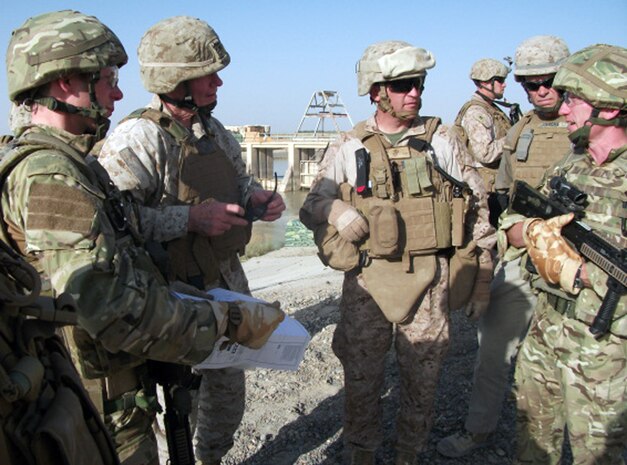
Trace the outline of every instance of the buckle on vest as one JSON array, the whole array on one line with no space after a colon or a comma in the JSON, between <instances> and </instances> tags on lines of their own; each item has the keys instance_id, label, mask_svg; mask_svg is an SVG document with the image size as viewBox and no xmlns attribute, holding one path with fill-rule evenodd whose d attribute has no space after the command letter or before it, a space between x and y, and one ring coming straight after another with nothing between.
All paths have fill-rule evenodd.
<instances>
[{"instance_id":1,"label":"buckle on vest","mask_svg":"<svg viewBox=\"0 0 627 465\"><path fill-rule=\"evenodd\" d=\"M556 295L547 293L547 303L557 312L569 318L575 319L575 306L576 302L571 300L565 299Z\"/></svg>"}]
</instances>

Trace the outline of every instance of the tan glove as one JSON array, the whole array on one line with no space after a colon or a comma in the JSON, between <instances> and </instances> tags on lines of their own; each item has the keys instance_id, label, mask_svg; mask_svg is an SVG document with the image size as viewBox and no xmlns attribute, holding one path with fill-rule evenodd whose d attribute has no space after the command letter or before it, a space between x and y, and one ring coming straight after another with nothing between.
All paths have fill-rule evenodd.
<instances>
[{"instance_id":1,"label":"tan glove","mask_svg":"<svg viewBox=\"0 0 627 465\"><path fill-rule=\"evenodd\" d=\"M364 238L369 232L368 222L355 208L336 198L332 203L328 218L328 222L335 227L342 238L351 242L357 242Z\"/></svg>"},{"instance_id":2,"label":"tan glove","mask_svg":"<svg viewBox=\"0 0 627 465\"><path fill-rule=\"evenodd\" d=\"M265 344L272 333L285 318L285 313L281 310L278 301L271 304L267 303L244 301L235 301L214 309L218 327L218 335L224 335L229 338L231 342L236 342L244 346L254 349L259 349Z\"/></svg>"},{"instance_id":3,"label":"tan glove","mask_svg":"<svg viewBox=\"0 0 627 465\"><path fill-rule=\"evenodd\" d=\"M576 284L576 279L583 262L582 258L566 241L561 234L561 229L573 219L574 215L570 213L549 219L545 221L537 218L528 219L524 222L522 233L528 252L529 256L541 277L550 284L559 284L561 288L572 294L578 294L580 289Z\"/></svg>"},{"instance_id":4,"label":"tan glove","mask_svg":"<svg viewBox=\"0 0 627 465\"><path fill-rule=\"evenodd\" d=\"M490 298L490 288L493 276L493 265L490 255L484 252L483 256L479 258L479 266L470 300L465 309L466 315L472 320L477 321L485 312L489 306Z\"/></svg>"}]
</instances>

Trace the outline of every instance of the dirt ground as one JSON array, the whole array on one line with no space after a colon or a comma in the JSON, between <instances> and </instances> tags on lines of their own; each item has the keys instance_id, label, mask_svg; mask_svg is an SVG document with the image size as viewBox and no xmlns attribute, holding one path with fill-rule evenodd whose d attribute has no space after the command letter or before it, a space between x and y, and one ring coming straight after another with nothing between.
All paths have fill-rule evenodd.
<instances>
[{"instance_id":1,"label":"dirt ground","mask_svg":"<svg viewBox=\"0 0 627 465\"><path fill-rule=\"evenodd\" d=\"M284 372L259 369L247 372L247 410L235 439L235 445L223 462L227 465L338 465L344 463L342 436L343 376L341 365L331 350L332 335L339 318L338 305L341 291L342 273L324 267L317 258L313 247L295 248L286 247L263 256L250 259L244 263L253 295L268 300L279 300L287 312L306 327L312 338L298 372ZM460 312L453 312L451 320L451 343L448 356L442 370L436 406L436 417L427 448L419 456L419 464L466 465L509 465L514 449L514 402L510 395L506 400L501 420L489 446L460 459L449 459L437 454L436 445L438 440L454 432L463 425L472 383L472 373L476 348L476 327ZM384 408L385 441L378 453L378 464L393 464L394 415L398 407L397 375L392 351L388 358L387 378L383 402Z\"/></svg>"}]
</instances>

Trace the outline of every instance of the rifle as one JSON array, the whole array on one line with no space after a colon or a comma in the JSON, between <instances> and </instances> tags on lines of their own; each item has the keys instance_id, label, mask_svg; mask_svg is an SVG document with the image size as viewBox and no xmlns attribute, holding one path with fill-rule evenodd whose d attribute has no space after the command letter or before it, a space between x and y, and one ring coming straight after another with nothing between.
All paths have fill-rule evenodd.
<instances>
[{"instance_id":1,"label":"rifle","mask_svg":"<svg viewBox=\"0 0 627 465\"><path fill-rule=\"evenodd\" d=\"M189 367L177 364L148 360L149 376L162 386L165 403L165 409L164 420L170 465L194 465L195 461L189 417L192 407L191 396L189 391L191 384L190 380L194 377Z\"/></svg>"},{"instance_id":2,"label":"rifle","mask_svg":"<svg viewBox=\"0 0 627 465\"><path fill-rule=\"evenodd\" d=\"M513 211L528 217L534 217L545 219L573 212L575 216L574 220L562 228L562 236L567 239L580 254L608 274L607 286L608 290L589 330L597 340L607 333L611 324L614 312L621 296L627 292L627 259L625 250L616 247L597 235L589 226L582 221L584 207L587 201L587 195L562 177L555 177L550 180L551 193L548 198L523 181L516 181L512 195L510 207Z\"/></svg>"}]
</instances>

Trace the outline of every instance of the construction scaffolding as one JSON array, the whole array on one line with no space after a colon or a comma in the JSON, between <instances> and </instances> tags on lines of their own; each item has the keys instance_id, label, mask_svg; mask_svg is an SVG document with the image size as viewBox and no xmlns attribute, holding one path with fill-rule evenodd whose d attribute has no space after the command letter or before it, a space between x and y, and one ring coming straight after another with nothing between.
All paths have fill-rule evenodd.
<instances>
[{"instance_id":1,"label":"construction scaffolding","mask_svg":"<svg viewBox=\"0 0 627 465\"><path fill-rule=\"evenodd\" d=\"M330 133L339 133L345 130L350 130L353 125L351 118L337 91L324 90L314 92L307 107L296 131L296 135L306 135L310 136L327 135ZM305 126L306 121L314 118L317 120L314 129L307 129ZM324 126L328 120L333 124L333 128L329 130ZM339 123L346 122L348 119L349 127L343 124L344 130Z\"/></svg>"}]
</instances>

